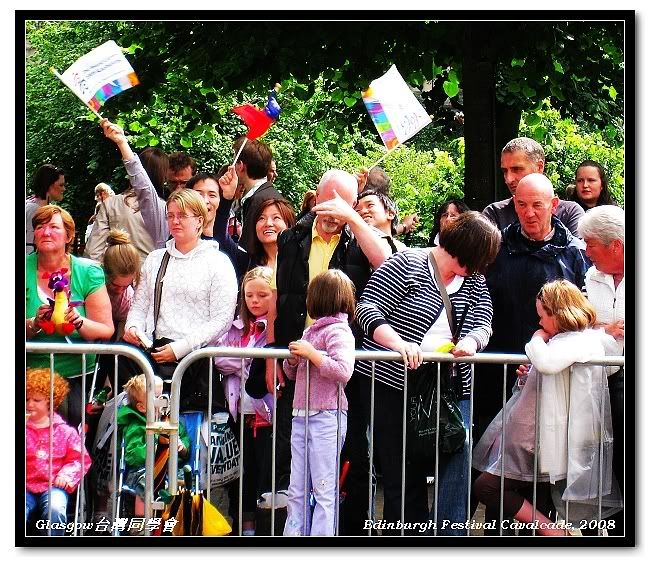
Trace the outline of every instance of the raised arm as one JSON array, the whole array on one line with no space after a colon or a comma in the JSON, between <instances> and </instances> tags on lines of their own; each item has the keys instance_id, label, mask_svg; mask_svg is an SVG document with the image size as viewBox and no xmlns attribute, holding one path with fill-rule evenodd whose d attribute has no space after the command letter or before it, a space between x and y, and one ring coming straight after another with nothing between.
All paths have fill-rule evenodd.
<instances>
[{"instance_id":1,"label":"raised arm","mask_svg":"<svg viewBox=\"0 0 650 567\"><path fill-rule=\"evenodd\" d=\"M115 143L119 150L127 172L131 186L136 194L145 226L152 238L156 249L164 247L169 235L169 230L166 218L166 209L165 202L158 195L151 181L138 156L132 151L122 128L105 119L100 123L106 137Z\"/></svg>"},{"instance_id":2,"label":"raised arm","mask_svg":"<svg viewBox=\"0 0 650 567\"><path fill-rule=\"evenodd\" d=\"M110 230L110 226L108 217L106 207L100 207L95 219L92 230L85 247L84 256L101 263L107 246L107 241Z\"/></svg>"},{"instance_id":3,"label":"raised arm","mask_svg":"<svg viewBox=\"0 0 650 567\"><path fill-rule=\"evenodd\" d=\"M349 226L364 254L374 269L378 269L386 259L390 257L392 253L390 246L377 230L367 224L357 212L342 198L335 191L335 198L326 201L315 206L312 211L321 216L332 217L344 222Z\"/></svg>"}]
</instances>

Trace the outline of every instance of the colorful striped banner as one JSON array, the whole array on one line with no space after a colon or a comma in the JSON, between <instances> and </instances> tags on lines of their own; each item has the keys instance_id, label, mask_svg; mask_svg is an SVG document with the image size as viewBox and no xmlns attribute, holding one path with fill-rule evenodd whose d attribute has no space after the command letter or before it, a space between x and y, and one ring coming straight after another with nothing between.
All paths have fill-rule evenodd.
<instances>
[{"instance_id":1,"label":"colorful striped banner","mask_svg":"<svg viewBox=\"0 0 650 567\"><path fill-rule=\"evenodd\" d=\"M139 80L133 69L120 48L114 41L110 40L94 49L74 62L61 76L57 75L72 91L94 111L99 110L108 99L138 84Z\"/></svg>"},{"instance_id":2,"label":"colorful striped banner","mask_svg":"<svg viewBox=\"0 0 650 567\"><path fill-rule=\"evenodd\" d=\"M426 111L417 100L393 64L388 72L381 77L372 81L369 88L361 93L365 105L377 129L386 148L391 150L411 137L431 122L431 120Z\"/></svg>"}]
</instances>

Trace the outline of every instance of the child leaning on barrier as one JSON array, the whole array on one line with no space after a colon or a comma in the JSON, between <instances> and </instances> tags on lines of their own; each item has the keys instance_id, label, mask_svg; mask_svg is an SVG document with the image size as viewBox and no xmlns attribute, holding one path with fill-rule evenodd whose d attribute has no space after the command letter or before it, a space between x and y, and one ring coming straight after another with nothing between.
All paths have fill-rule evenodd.
<instances>
[{"instance_id":1,"label":"child leaning on barrier","mask_svg":"<svg viewBox=\"0 0 650 567\"><path fill-rule=\"evenodd\" d=\"M266 488L262 473L270 468L270 463L265 462L270 456L270 432L273 398L269 393L261 399L252 398L244 389L240 395L242 372L245 383L248 378L252 360L229 357L215 357L215 365L224 377L223 384L230 414L237 423L236 430L239 431L239 415L245 415L243 468L244 472L242 514L242 535L255 535L255 515L258 498ZM273 271L270 267L261 266L249 270L244 276L241 287L239 316L233 323L229 331L219 339L215 346L223 347L258 348L266 346L267 328L267 319L270 310L275 308L271 286Z\"/></svg>"},{"instance_id":2,"label":"child leaning on barrier","mask_svg":"<svg viewBox=\"0 0 650 567\"><path fill-rule=\"evenodd\" d=\"M117 422L124 440L124 457L129 469L126 479L127 486L133 488L140 500L136 500L136 515L144 511L142 499L144 498L145 478L146 444L146 377L141 374L131 378L123 388L128 397L128 404L118 407ZM187 459L188 454L189 438L182 424L179 424L178 448L179 458L179 463ZM162 378L155 376L155 397L162 395L163 384ZM156 447L158 443L157 433L154 438Z\"/></svg>"},{"instance_id":3,"label":"child leaning on barrier","mask_svg":"<svg viewBox=\"0 0 650 567\"><path fill-rule=\"evenodd\" d=\"M501 460L504 462L504 517L513 517L518 521L535 523L538 535L564 535L565 530L535 509L519 492L531 487L535 477L534 462L536 430L537 393L539 389L539 456L537 468L537 482L550 482L554 504L560 517L574 526L599 517L599 484L602 477L602 518L606 518L620 509L617 486L611 474L612 434L610 406L605 368L597 365L572 366L577 363L611 354L615 348L615 340L603 331L593 329L596 319L595 311L575 285L564 279L546 283L538 293L536 304L541 329L537 330L525 348L532 365L527 375L520 378L512 397L503 411L496 416L474 449L473 467L483 472L474 484L475 495L481 502L497 510L499 505ZM501 450L501 428L505 426L505 445ZM600 460L601 428L603 456ZM564 517L567 502L570 517Z\"/></svg>"},{"instance_id":4,"label":"child leaning on barrier","mask_svg":"<svg viewBox=\"0 0 650 567\"><path fill-rule=\"evenodd\" d=\"M355 294L353 282L342 271L330 269L313 278L308 287L306 305L309 316L315 321L304 332L301 340L291 342L288 346L293 358L284 361L283 368L288 378L296 381L294 397L291 439L291 470L288 496L287 519L283 535L335 535L336 490L338 479L337 460L344 442L347 426L347 399L343 391L353 372L355 341L349 323L355 312ZM315 506L312 518L304 516L304 499L309 497L310 490L314 490ZM309 399L306 400L305 387L309 362ZM306 415L308 411L308 440L305 448ZM304 489L305 472L308 482L306 495ZM340 409L340 440L336 439L339 428L339 414ZM325 356L317 351L325 351Z\"/></svg>"},{"instance_id":5,"label":"child leaning on barrier","mask_svg":"<svg viewBox=\"0 0 650 567\"><path fill-rule=\"evenodd\" d=\"M54 411L68 394L69 387L66 381L56 372L51 383L49 369L41 368L26 369L26 522L36 511L40 520L47 520L50 515L52 523L58 525L57 529L51 529L51 535L63 535L65 529L59 526L65 526L67 520L66 513L68 497L76 488L91 465L91 459L86 449L82 447L81 440L77 430L70 426ZM50 408L50 390L51 386L53 390L53 408ZM47 525L44 529L37 525L41 534L48 535ZM53 465L50 471L50 457ZM50 440L50 427L53 432ZM82 469L82 450L84 461Z\"/></svg>"}]
</instances>

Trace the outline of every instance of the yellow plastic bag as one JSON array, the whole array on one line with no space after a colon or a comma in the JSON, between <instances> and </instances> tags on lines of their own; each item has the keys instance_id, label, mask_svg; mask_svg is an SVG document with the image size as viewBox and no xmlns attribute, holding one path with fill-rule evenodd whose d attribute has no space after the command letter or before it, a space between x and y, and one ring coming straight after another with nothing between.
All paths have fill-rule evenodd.
<instances>
[{"instance_id":1,"label":"yellow plastic bag","mask_svg":"<svg viewBox=\"0 0 650 567\"><path fill-rule=\"evenodd\" d=\"M200 501L196 505L202 505L202 535L207 536L221 536L230 534L232 530L230 526L219 510L201 495L196 495L193 497Z\"/></svg>"},{"instance_id":2,"label":"yellow plastic bag","mask_svg":"<svg viewBox=\"0 0 650 567\"><path fill-rule=\"evenodd\" d=\"M172 517L176 518L176 523L171 532L172 536L183 536L188 535L221 536L230 534L232 530L228 523L218 510L201 494L193 494L182 488L163 512L162 518L163 522ZM169 535L168 531L159 535Z\"/></svg>"}]
</instances>

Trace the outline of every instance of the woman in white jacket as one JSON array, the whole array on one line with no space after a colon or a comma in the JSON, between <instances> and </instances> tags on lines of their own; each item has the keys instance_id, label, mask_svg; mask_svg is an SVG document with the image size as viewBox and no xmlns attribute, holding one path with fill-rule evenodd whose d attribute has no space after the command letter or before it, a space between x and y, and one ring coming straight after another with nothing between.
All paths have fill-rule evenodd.
<instances>
[{"instance_id":1,"label":"woman in white jacket","mask_svg":"<svg viewBox=\"0 0 650 567\"><path fill-rule=\"evenodd\" d=\"M473 467L483 472L474 484L475 496L488 506L499 506L500 480L502 461L504 470L504 515L526 523L532 522L540 535L564 535L565 531L535 509L519 492L529 488L536 475L537 482L550 482L554 503L561 518L579 528L580 522L598 518L599 500L602 505L601 518L606 518L620 509L619 493L611 474L612 432L610 406L605 369L600 366L571 366L577 363L614 353L615 340L601 329L595 331L596 313L576 286L565 280L556 280L543 286L537 297L536 305L541 327L524 348L533 365L526 379L522 376L515 392L503 411L496 416L474 449ZM537 441L539 445L539 457L535 471L535 452ZM501 431L505 426L505 443L501 448ZM536 415L540 432L536 435ZM567 502L569 513L566 517Z\"/></svg>"},{"instance_id":2,"label":"woman in white jacket","mask_svg":"<svg viewBox=\"0 0 650 567\"><path fill-rule=\"evenodd\" d=\"M616 355L624 355L625 319L625 255L624 251L625 235L625 213L623 209L612 205L601 205L588 210L580 220L578 226L578 232L586 245L585 253L594 264L585 274L585 286L587 297L596 310L598 324L616 339L618 348ZM624 458L625 406L624 367L607 367L614 439L613 460L613 471L623 495L625 473ZM614 527L608 530L608 535L625 535L624 515L622 511L614 516Z\"/></svg>"},{"instance_id":3,"label":"woman in white jacket","mask_svg":"<svg viewBox=\"0 0 650 567\"><path fill-rule=\"evenodd\" d=\"M230 328L234 316L237 297L237 282L234 269L229 259L219 251L217 242L200 240L207 218L207 210L203 201L195 191L185 189L174 192L167 201L167 220L171 237L164 249L154 250L144 262L140 280L125 326L124 340L138 346L149 341L153 342L151 356L161 376L169 376L173 372L174 364L190 352L215 341ZM180 409L207 409L209 358L204 358L189 367L182 383ZM221 388L213 386L213 394L224 396ZM213 398L213 403L222 403L222 398ZM156 314L156 303L160 306Z\"/></svg>"}]
</instances>

